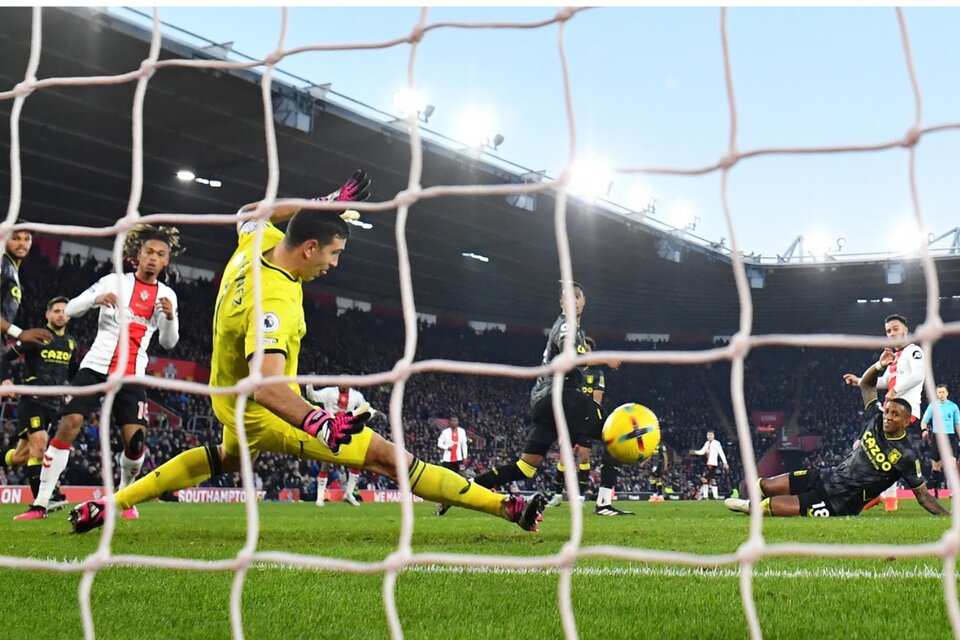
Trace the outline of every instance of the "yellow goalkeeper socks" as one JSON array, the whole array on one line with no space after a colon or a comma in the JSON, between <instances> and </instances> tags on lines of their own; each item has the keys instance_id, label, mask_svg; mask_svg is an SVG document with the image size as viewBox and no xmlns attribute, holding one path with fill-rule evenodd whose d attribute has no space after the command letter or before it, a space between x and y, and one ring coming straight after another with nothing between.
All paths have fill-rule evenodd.
<instances>
[{"instance_id":1,"label":"yellow goalkeeper socks","mask_svg":"<svg viewBox=\"0 0 960 640\"><path fill-rule=\"evenodd\" d=\"M430 501L467 508L497 516L501 515L501 504L505 497L466 479L450 470L436 465L425 463L415 457L411 464L409 474L412 492L416 495Z\"/></svg>"},{"instance_id":2,"label":"yellow goalkeeper socks","mask_svg":"<svg viewBox=\"0 0 960 640\"><path fill-rule=\"evenodd\" d=\"M220 460L216 447L196 447L180 454L115 494L115 503L119 509L124 510L143 502L156 498L165 493L194 486L219 473Z\"/></svg>"}]
</instances>

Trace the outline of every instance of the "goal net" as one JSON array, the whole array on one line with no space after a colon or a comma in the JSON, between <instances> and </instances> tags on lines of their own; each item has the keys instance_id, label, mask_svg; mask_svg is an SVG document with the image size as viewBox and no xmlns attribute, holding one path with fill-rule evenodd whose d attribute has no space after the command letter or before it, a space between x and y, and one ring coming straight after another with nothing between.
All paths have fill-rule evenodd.
<instances>
[{"instance_id":1,"label":"goal net","mask_svg":"<svg viewBox=\"0 0 960 640\"><path fill-rule=\"evenodd\" d=\"M405 341L402 357L391 370L364 376L298 376L298 384L394 385L389 406L390 435L396 443L406 442L401 416L406 385L412 376L429 372L532 378L551 373L555 379L553 401L567 489L575 502L579 495L572 446L563 415L560 392L564 373L575 366L619 360L625 363L698 365L722 361L731 362L730 391L749 499L757 504L757 468L744 394L744 361L752 349L773 345L880 349L893 343L881 337L809 334L754 335L753 306L746 266L739 250L736 217L728 202L728 179L742 160L763 156L867 153L902 147L909 151L909 182L916 225L925 230L915 171L917 144L928 135L960 128L960 123L926 124L921 119L921 88L915 72L906 21L901 9L889 13L898 23L915 106L914 120L904 124L905 135L872 143L811 147L764 147L740 150L736 71L728 39L727 10L717 11L729 116L727 145L705 166L614 168L616 174L657 174L683 176L718 174L732 267L740 309L739 329L727 346L698 351L601 351L580 356L575 352L572 333L568 332L563 352L547 366L522 367L443 360L417 361L418 320L405 230L412 206L429 198L528 195L546 191L556 192L555 227L559 280L574 282L567 222L567 197L580 140L572 102L577 88L567 68L565 41L569 23L579 20L583 9L564 9L540 23L433 23L426 9L404 37L391 41L338 45L320 44L288 49L285 43L288 15L284 9L275 50L263 59L246 62L162 57L160 16L154 11L149 55L125 74L94 77L37 77L43 49L43 10L34 7L31 52L21 83L0 93L0 100L10 101L10 204L0 234L5 241L14 230L24 228L61 237L113 237L113 270L123 273L122 251L127 232L137 223L204 224L235 225L240 218L265 220L279 204L293 204L307 209L332 210L338 205L308 200L278 200L281 173L271 89L277 66L290 57L313 51L352 50L409 46L407 87L417 88L417 61L422 43L441 30L476 29L555 29L569 139L569 156L559 178L521 184L422 186L423 146L415 114L409 115L409 175L407 187L386 201L358 203L353 207L375 219L379 212L397 210L396 232ZM558 596L565 637L579 637L570 597L573 568L578 559L602 557L642 563L653 562L692 567L738 567L743 609L752 639L763 637L754 597L754 567L764 558L784 556L885 558L935 555L942 559L944 598L954 636L960 638L960 613L956 591L955 561L960 542L960 514L954 510L951 527L940 541L914 545L827 545L800 543L769 544L764 538L759 509L752 510L748 537L734 554L706 555L622 546L584 546L582 509L572 509L570 539L559 553L533 557L413 552L414 515L405 457L397 450L402 521L395 551L377 562L360 562L331 557L274 551L260 547L260 517L246 437L242 429L237 431L244 454L241 473L246 494L247 537L244 546L234 559L217 561L116 554L112 549L117 513L109 508L97 551L78 563L0 556L0 566L30 570L83 572L78 598L86 639L97 637L90 593L96 573L106 568L132 566L234 572L229 608L233 638L245 637L240 604L247 572L255 562L311 569L383 573L383 599L392 638L404 637L396 601L397 577L403 570L420 566L482 567L509 570L552 570L560 572ZM263 67L261 83L265 146L269 172L260 207L243 215L169 213L141 215L139 208L144 185L143 158L144 100L153 75L175 67L232 70ZM133 83L131 182L126 214L109 227L98 228L69 224L15 224L21 212L22 188L20 118L24 103L37 93L57 87L109 85ZM207 385L152 377L144 378L114 374L105 384L81 389L67 387L29 388L31 394L52 395L106 392L102 423L108 426L111 403L121 384L133 382L163 389L210 396ZM940 314L937 272L928 245L921 245L921 257L927 290L926 321L912 335L927 351L943 336L960 334L960 323L944 324ZM238 394L237 421L242 422L244 403L265 380L261 372L264 344L258 340L250 376L228 392ZM99 431L104 486L109 494L114 490L109 428ZM563 309L568 318L576 317L571 285L564 286ZM258 259L252 284L259 318L262 286ZM134 355L128 351L127 326L122 325L119 358L122 364ZM926 360L926 396L936 397L931 361ZM945 473L950 487L960 486L956 467L946 464ZM938 435L937 446L948 451L946 439Z\"/></svg>"}]
</instances>

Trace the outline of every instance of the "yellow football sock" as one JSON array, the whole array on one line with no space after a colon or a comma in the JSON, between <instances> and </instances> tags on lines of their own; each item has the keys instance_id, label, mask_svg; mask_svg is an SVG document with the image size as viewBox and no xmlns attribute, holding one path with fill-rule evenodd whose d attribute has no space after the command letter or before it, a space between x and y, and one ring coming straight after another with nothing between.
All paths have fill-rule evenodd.
<instances>
[{"instance_id":1,"label":"yellow football sock","mask_svg":"<svg viewBox=\"0 0 960 640\"><path fill-rule=\"evenodd\" d=\"M536 475L537 471L537 467L529 464L522 460L517 460L516 465L518 468L526 478L532 478Z\"/></svg>"},{"instance_id":2,"label":"yellow football sock","mask_svg":"<svg viewBox=\"0 0 960 640\"><path fill-rule=\"evenodd\" d=\"M32 457L27 460L26 466L29 467L41 465L43 462L43 457Z\"/></svg>"},{"instance_id":3,"label":"yellow football sock","mask_svg":"<svg viewBox=\"0 0 960 640\"><path fill-rule=\"evenodd\" d=\"M213 466L219 466L219 456L214 463L211 459L211 455L217 456L215 448L198 447L184 452L142 477L138 480L115 494L115 501L118 508L122 510L157 497L165 493L194 486L213 476Z\"/></svg>"},{"instance_id":4,"label":"yellow football sock","mask_svg":"<svg viewBox=\"0 0 960 640\"><path fill-rule=\"evenodd\" d=\"M766 498L761 501L761 510L762 516L768 517L772 516L770 498Z\"/></svg>"},{"instance_id":5,"label":"yellow football sock","mask_svg":"<svg viewBox=\"0 0 960 640\"><path fill-rule=\"evenodd\" d=\"M409 474L412 492L416 495L430 501L467 508L498 516L501 516L501 504L505 497L466 479L450 470L436 465L426 463L414 457Z\"/></svg>"},{"instance_id":6,"label":"yellow football sock","mask_svg":"<svg viewBox=\"0 0 960 640\"><path fill-rule=\"evenodd\" d=\"M591 464L590 462L586 462L584 463L580 463L578 466L579 470L583 470L588 471L591 469Z\"/></svg>"},{"instance_id":7,"label":"yellow football sock","mask_svg":"<svg viewBox=\"0 0 960 640\"><path fill-rule=\"evenodd\" d=\"M559 473L563 473L565 471L565 467L563 463L558 463L556 468Z\"/></svg>"}]
</instances>

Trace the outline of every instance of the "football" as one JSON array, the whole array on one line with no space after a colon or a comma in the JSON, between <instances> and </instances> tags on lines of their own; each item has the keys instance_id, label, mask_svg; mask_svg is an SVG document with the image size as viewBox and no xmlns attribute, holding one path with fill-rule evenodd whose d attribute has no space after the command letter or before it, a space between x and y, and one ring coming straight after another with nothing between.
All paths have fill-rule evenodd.
<instances>
[{"instance_id":1,"label":"football","mask_svg":"<svg viewBox=\"0 0 960 640\"><path fill-rule=\"evenodd\" d=\"M634 403L627 403L618 407L607 417L602 430L602 438L610 454L618 461L628 463L645 461L654 455L660 442L661 433L657 416L647 407Z\"/></svg>"}]
</instances>

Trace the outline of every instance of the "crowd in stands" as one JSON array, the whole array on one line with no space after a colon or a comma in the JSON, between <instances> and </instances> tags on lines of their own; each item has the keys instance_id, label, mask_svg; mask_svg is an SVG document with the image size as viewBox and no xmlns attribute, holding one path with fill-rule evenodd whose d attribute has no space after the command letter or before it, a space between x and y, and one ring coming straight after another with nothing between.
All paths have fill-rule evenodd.
<instances>
[{"instance_id":1,"label":"crowd in stands","mask_svg":"<svg viewBox=\"0 0 960 640\"><path fill-rule=\"evenodd\" d=\"M606 372L605 408L609 411L623 402L639 402L652 408L660 419L670 458L664 484L675 497L696 497L705 460L687 453L703 445L707 430L714 431L725 450L731 470L719 478L721 495L727 495L743 478L731 399L731 363L722 360L704 365L626 365ZM440 460L436 442L445 420L456 414L471 437L470 457L463 471L468 478L518 457L531 423L529 398L532 379L430 373L414 375L405 386L403 409L404 445L412 454L430 462ZM842 384L843 372L860 372L877 356L865 351L773 347L753 350L746 360L743 385L748 410L782 410L801 432L823 437L806 462L812 465L833 464L849 450L861 407L857 390ZM403 354L404 334L401 318L352 310L342 313L304 298L308 332L301 347L301 374L363 374L390 370ZM438 358L532 366L540 363L545 339L542 334L516 335L493 331L478 334L469 328L420 324L416 360ZM178 428L155 416L148 434L148 456L144 473L191 446L219 443L221 433L206 396L148 389L148 396L183 419ZM75 296L111 269L111 265L67 255L60 269L33 254L20 270L26 293L18 325L41 326L45 301L56 295ZM209 364L214 282L200 281L173 283L179 299L182 328L179 344L169 353L154 345L153 354ZM274 499L283 488L297 488L307 500L315 494L318 464L273 454L262 454L253 465L258 487ZM64 484L100 484L100 425L97 415L91 415L75 445L80 455L74 455L63 478ZM392 384L360 389L372 406L382 412L369 426L391 438L387 416ZM649 492L650 465L622 465L618 492ZM72 320L68 328L85 349L94 340L97 313ZM600 341L598 348L611 350L686 349L712 346ZM16 437L12 417L15 404L5 403L2 446L11 446ZM941 355L944 379L957 383L955 348ZM766 436L753 434L758 457L778 442L780 433ZM363 474L360 488L394 488L386 478ZM542 473L524 488L546 488L551 482L555 456L547 464L552 472ZM239 473L212 480L212 486L240 486ZM110 430L115 472L120 447L117 429ZM599 482L600 445L594 448L593 487ZM20 472L8 469L0 484L21 482ZM589 335L589 312L583 322ZM329 486L336 489L336 475Z\"/></svg>"}]
</instances>

